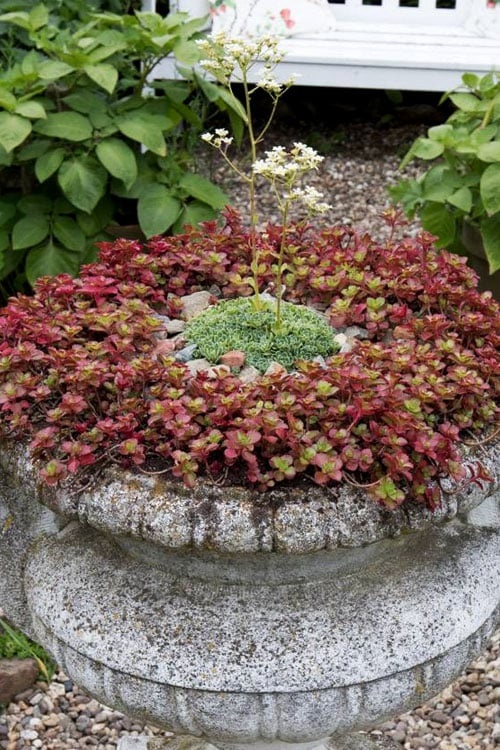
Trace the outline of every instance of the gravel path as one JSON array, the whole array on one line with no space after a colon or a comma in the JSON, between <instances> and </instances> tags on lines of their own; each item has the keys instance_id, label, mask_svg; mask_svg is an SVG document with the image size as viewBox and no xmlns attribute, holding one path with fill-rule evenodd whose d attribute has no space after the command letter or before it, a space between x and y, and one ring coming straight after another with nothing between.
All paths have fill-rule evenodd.
<instances>
[{"instance_id":1,"label":"gravel path","mask_svg":"<svg viewBox=\"0 0 500 750\"><path fill-rule=\"evenodd\" d=\"M303 140L323 153L328 152L320 170L307 182L326 192L326 198L333 206L325 220L332 222L347 222L382 239L385 229L379 215L389 204L385 186L396 182L399 176L397 169L401 157L414 138L425 129L423 125L392 125L383 130L365 122L344 124L341 136L331 133L322 125L314 126L298 122L296 127L283 126L270 138L269 146ZM500 630L485 651L454 684L429 703L374 730L373 735L391 737L407 750L421 750L433 748L440 750L493 750L500 743ZM0 717L0 750L27 750L34 747L43 750L76 750L82 748L114 749L120 736L144 734L166 736L157 729L144 726L86 696L63 674L59 673L49 686L41 684L17 698ZM212 176L224 181L237 207L246 210L245 194L240 184L211 160ZM261 204L267 221L275 216L274 205L268 196L264 196ZM409 228L412 233L419 229L414 222Z\"/></svg>"},{"instance_id":2,"label":"gravel path","mask_svg":"<svg viewBox=\"0 0 500 750\"><path fill-rule=\"evenodd\" d=\"M102 750L114 750L120 737L145 734L160 737L172 736L136 722L118 712L107 708L85 695L63 674L59 672L49 686L41 683L18 697L0 718L0 749L5 750L27 750L34 747L43 750L81 750L85 748L98 748ZM374 737L383 735L397 741L406 750L493 750L500 742L500 630L482 656L473 662L461 677L432 701L383 725L371 733Z\"/></svg>"}]
</instances>

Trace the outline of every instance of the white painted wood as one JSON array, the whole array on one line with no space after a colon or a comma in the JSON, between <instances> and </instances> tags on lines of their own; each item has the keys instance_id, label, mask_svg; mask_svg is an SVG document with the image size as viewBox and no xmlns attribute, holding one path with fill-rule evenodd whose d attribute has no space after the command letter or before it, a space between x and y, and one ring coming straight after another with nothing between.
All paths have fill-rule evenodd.
<instances>
[{"instance_id":1,"label":"white painted wood","mask_svg":"<svg viewBox=\"0 0 500 750\"><path fill-rule=\"evenodd\" d=\"M486 9L486 0L456 0L456 8L436 8L436 0L419 0L419 7L400 7L401 0L382 0L381 6L363 5L361 0L345 0L345 4L331 4L331 9L337 21L335 30L331 32L292 37L282 42L286 55L278 70L278 77L285 81L291 74L296 75L298 85L367 88L394 88L406 90L427 90L444 91L460 85L462 72L474 72L480 75L500 67L500 8ZM170 7L187 12L194 17L208 14L208 0L175 0ZM167 58L155 69L155 77L173 78L177 75L173 61ZM258 65L252 74L254 79L258 77ZM149 4L154 4L155 0L143 0Z\"/></svg>"}]
</instances>

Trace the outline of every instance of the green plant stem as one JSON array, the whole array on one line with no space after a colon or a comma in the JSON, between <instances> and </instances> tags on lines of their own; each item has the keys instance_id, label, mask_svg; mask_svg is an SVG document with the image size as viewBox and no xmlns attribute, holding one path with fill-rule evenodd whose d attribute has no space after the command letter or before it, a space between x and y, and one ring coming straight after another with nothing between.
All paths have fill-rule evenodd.
<instances>
[{"instance_id":1,"label":"green plant stem","mask_svg":"<svg viewBox=\"0 0 500 750\"><path fill-rule=\"evenodd\" d=\"M495 107L496 103L496 99L492 99L486 111L482 121L479 127L480 129L484 129L489 123L492 117Z\"/></svg>"},{"instance_id":2,"label":"green plant stem","mask_svg":"<svg viewBox=\"0 0 500 750\"><path fill-rule=\"evenodd\" d=\"M276 287L276 296L277 300L276 307L276 320L275 331L278 335L282 330L282 309L283 287L282 279L283 275L283 263L287 237L287 226L289 207L289 201L284 201L282 208L282 216L283 226L279 252L275 279Z\"/></svg>"},{"instance_id":3,"label":"green plant stem","mask_svg":"<svg viewBox=\"0 0 500 750\"><path fill-rule=\"evenodd\" d=\"M251 233L250 237L252 261L251 265L253 277L254 295L254 307L257 311L262 309L262 303L259 291L259 277L258 273L260 260L260 255L257 243L257 230L258 218L256 200L256 179L255 174L251 170L248 183L249 191L249 205L250 213ZM256 161L257 155L256 141L252 117L251 102L251 98L246 71L243 71L242 82L243 86L248 133L250 143L251 161L252 164Z\"/></svg>"}]
</instances>

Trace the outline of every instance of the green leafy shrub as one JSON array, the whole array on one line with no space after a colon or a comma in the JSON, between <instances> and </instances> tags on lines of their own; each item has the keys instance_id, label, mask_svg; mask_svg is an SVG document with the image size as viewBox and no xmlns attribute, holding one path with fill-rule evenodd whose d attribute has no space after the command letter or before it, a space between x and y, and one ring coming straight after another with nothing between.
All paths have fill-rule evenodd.
<instances>
[{"instance_id":1,"label":"green leafy shrub","mask_svg":"<svg viewBox=\"0 0 500 750\"><path fill-rule=\"evenodd\" d=\"M89 0L85 4L78 0L45 0L44 4L49 12L51 23L60 28L67 28L76 29L79 24L88 21L91 13L107 11L120 14L128 14L141 8L141 0ZM4 69L11 66L15 62L21 62L24 54L32 48L32 43L26 30L19 26L0 22L0 35L2 42L0 49L0 68ZM13 12L30 12L33 8L33 0L0 0L0 15Z\"/></svg>"},{"instance_id":2,"label":"green leafy shrub","mask_svg":"<svg viewBox=\"0 0 500 750\"><path fill-rule=\"evenodd\" d=\"M457 109L444 124L429 128L427 137L420 137L413 144L403 160L401 167L406 166L414 157L434 163L419 179L404 180L390 190L393 199L401 202L406 213L411 217L418 214L425 229L438 238L438 246L465 253L462 234L464 223L469 223L479 230L491 274L500 269L500 74L492 73L481 78L473 74L465 74L462 79L465 89L446 94Z\"/></svg>"},{"instance_id":3,"label":"green leafy shrub","mask_svg":"<svg viewBox=\"0 0 500 750\"><path fill-rule=\"evenodd\" d=\"M196 62L199 53L194 40L202 22L179 13L164 17L149 12L130 15L95 13L76 27L57 28L46 5L37 5L29 11L14 11L0 16L0 21L25 31L32 48L0 75L0 168L4 188L0 203L0 280L6 293L33 283L40 274L76 273L80 265L95 258L94 241L105 238L105 229L111 224L138 224L147 237L213 217L227 202L222 190L192 171L192 159L183 143L183 131L200 130L202 123L195 100L197 84L187 81L165 81L147 84L147 80L158 61L171 52L186 66ZM210 88L212 101L217 101L218 87L214 83ZM227 108L233 101L223 92L222 108Z\"/></svg>"}]
</instances>

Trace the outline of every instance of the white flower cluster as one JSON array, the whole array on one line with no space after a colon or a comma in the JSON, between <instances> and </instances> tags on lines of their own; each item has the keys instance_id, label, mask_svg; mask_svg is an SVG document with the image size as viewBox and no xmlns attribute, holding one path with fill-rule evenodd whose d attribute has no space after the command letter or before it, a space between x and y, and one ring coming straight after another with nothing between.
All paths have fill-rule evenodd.
<instances>
[{"instance_id":1,"label":"white flower cluster","mask_svg":"<svg viewBox=\"0 0 500 750\"><path fill-rule=\"evenodd\" d=\"M315 150L303 143L296 142L288 152L283 146L277 146L270 150L265 152L265 158L255 161L252 167L254 174L260 175L270 180L285 183L290 185L299 177L303 174L313 169L317 169L324 157L320 156Z\"/></svg>"},{"instance_id":2,"label":"white flower cluster","mask_svg":"<svg viewBox=\"0 0 500 750\"><path fill-rule=\"evenodd\" d=\"M310 216L322 214L329 210L332 206L322 200L325 194L310 186L306 186L303 188L293 188L285 197L285 199L291 202L300 202L304 204Z\"/></svg>"},{"instance_id":3,"label":"white flower cluster","mask_svg":"<svg viewBox=\"0 0 500 750\"><path fill-rule=\"evenodd\" d=\"M224 150L233 142L233 138L228 133L227 129L221 128L217 128L214 133L205 132L201 135L201 139L215 148L220 150Z\"/></svg>"},{"instance_id":4,"label":"white flower cluster","mask_svg":"<svg viewBox=\"0 0 500 750\"><path fill-rule=\"evenodd\" d=\"M279 39L271 36L264 36L251 40L233 39L223 32L198 41L197 45L204 57L199 63L201 67L221 82L227 82L231 79L242 81L250 68L258 61L264 63L263 75L257 86L279 93L282 86L275 81L271 74L276 65L283 59L283 53L279 48Z\"/></svg>"}]
</instances>

